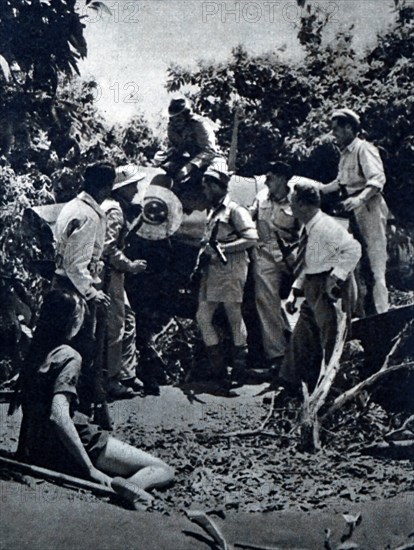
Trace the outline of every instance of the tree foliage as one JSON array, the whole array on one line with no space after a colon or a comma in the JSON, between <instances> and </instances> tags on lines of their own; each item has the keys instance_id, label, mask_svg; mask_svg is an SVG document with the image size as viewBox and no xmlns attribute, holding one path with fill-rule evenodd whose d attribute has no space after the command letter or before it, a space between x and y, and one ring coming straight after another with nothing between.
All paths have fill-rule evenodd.
<instances>
[{"instance_id":1,"label":"tree foliage","mask_svg":"<svg viewBox=\"0 0 414 550\"><path fill-rule=\"evenodd\" d=\"M86 164L106 158L117 163L136 161L135 155L139 155L139 161L143 163L156 143L143 116L131 123L135 137L145 138L143 146L136 144L132 149L127 134L129 130L119 126L109 127L97 108L99 95L97 84L92 80L84 81L79 77L78 61L88 53L84 35L84 16L77 11L75 0L0 0L0 150L0 267L2 272L22 278L30 287L29 267L32 260L38 258L42 253L37 244L28 239L22 230L23 212L26 207L71 199L77 192L82 181L82 173ZM102 1L86 0L87 9L106 9Z\"/></svg>"},{"instance_id":2,"label":"tree foliage","mask_svg":"<svg viewBox=\"0 0 414 550\"><path fill-rule=\"evenodd\" d=\"M386 195L393 212L401 222L413 222L414 178L411 167L414 160L412 120L414 97L412 93L414 40L414 8L403 0L395 0L394 21L390 28L378 36L376 45L369 51L357 54L353 47L353 26L340 31L333 42L324 42L324 32L329 23L328 19L321 16L317 4L308 3L305 7L298 30L298 39L304 49L304 59L296 63L284 60L279 53L252 57L241 46L235 49L227 63L201 63L192 71L170 65L167 86L168 91L184 90L194 102L195 108L220 124L219 143L225 151L229 149L234 112L237 104L245 110L239 133L238 172L246 174L260 174L269 159L288 158L295 166L297 172L327 182L336 175L338 152L329 133L330 114L336 107L345 106L360 112L366 137L379 146L386 166L388 180Z\"/></svg>"}]
</instances>

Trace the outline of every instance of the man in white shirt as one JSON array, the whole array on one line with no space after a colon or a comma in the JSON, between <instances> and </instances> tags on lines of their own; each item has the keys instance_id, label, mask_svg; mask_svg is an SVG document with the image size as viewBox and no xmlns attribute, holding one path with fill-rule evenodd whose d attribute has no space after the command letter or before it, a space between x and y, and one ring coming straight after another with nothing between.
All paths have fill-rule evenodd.
<instances>
[{"instance_id":1,"label":"man in white shirt","mask_svg":"<svg viewBox=\"0 0 414 550\"><path fill-rule=\"evenodd\" d=\"M83 190L72 200L65 205L58 216L54 232L56 243L56 266L54 286L62 286L75 291L84 299L89 302L109 304L109 298L100 290L94 286L100 282L99 274L103 264L100 261L104 246L106 226L106 217L99 205L110 195L115 177L115 170L113 166L107 163L98 163L85 169Z\"/></svg>"},{"instance_id":2,"label":"man in white shirt","mask_svg":"<svg viewBox=\"0 0 414 550\"><path fill-rule=\"evenodd\" d=\"M358 114L351 110L345 108L336 110L332 115L332 131L341 152L338 175L334 181L327 185L321 187L321 193L327 193L340 190L346 198L342 204L344 210L350 214L352 231L363 247L363 257L366 261L366 267L362 266L366 286L368 291L365 307L368 314L386 312L389 306L386 278L387 244L386 233L388 210L387 206L381 193L386 181L384 169L378 149L370 143L357 137L360 121Z\"/></svg>"},{"instance_id":3,"label":"man in white shirt","mask_svg":"<svg viewBox=\"0 0 414 550\"><path fill-rule=\"evenodd\" d=\"M320 210L320 193L316 186L302 183L297 183L294 189L291 200L291 205L294 216L304 225L300 239L295 272L297 276L287 305L289 310L296 297L303 295L305 299L301 307L300 314L282 364L279 376L280 382L286 387L296 392L300 391L301 381L305 381L312 388L316 382L323 357L327 363L333 351L337 333L340 308L348 314L352 306L352 298L355 291L352 274L361 256L361 246L341 224Z\"/></svg>"},{"instance_id":4,"label":"man in white shirt","mask_svg":"<svg viewBox=\"0 0 414 550\"><path fill-rule=\"evenodd\" d=\"M101 259L104 247L106 227L106 215L99 205L110 195L115 177L115 169L111 163L100 162L87 167L84 174L83 191L65 205L58 216L54 232L56 243L56 269L52 287L70 292L80 297L87 305L87 312L82 328L73 342L77 351L81 354L88 383L84 385L88 393L84 400L94 404L104 402L105 390L103 386L103 379L99 358L100 354L96 336L96 314L97 308L105 310L111 301L107 294L95 288L101 284L100 274L103 266Z\"/></svg>"}]
</instances>

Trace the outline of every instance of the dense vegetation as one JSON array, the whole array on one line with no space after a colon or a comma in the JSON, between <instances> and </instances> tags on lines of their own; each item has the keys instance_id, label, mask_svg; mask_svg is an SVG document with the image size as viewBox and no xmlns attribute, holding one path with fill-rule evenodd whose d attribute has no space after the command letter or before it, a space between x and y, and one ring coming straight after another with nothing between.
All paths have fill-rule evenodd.
<instances>
[{"instance_id":1,"label":"dense vegetation","mask_svg":"<svg viewBox=\"0 0 414 550\"><path fill-rule=\"evenodd\" d=\"M412 169L414 158L413 103L414 6L404 0L394 0L394 19L390 28L378 37L377 44L369 51L357 54L353 47L353 28L343 30L328 44L323 36L330 21L321 16L316 3L299 0L303 15L297 32L305 54L299 63L288 62L275 53L253 57L240 46L235 49L226 63L208 64L201 62L196 70L188 71L175 65L170 67L167 88L171 91L181 90L191 97L198 111L210 117L219 124L219 142L225 152L229 150L236 106L242 110L238 144L237 169L240 174L259 174L268 159L289 158L298 172L327 182L335 176L338 154L328 133L330 112L339 105L356 109L362 115L364 131L381 149L388 176L386 195L397 221L391 253L398 264L411 274L414 248L411 233L414 220L414 177ZM105 158L118 162L149 162L159 145L143 114L138 114L124 127L109 127L96 107L96 83L82 80L78 73L78 60L87 55L83 18L76 10L74 0L0 0L0 236L0 275L19 278L37 303L39 286L31 262L43 256L42 243L35 242L22 232L23 211L28 206L67 200L76 194L84 166L91 161ZM88 9L102 9L102 3L87 0Z\"/></svg>"},{"instance_id":2,"label":"dense vegetation","mask_svg":"<svg viewBox=\"0 0 414 550\"><path fill-rule=\"evenodd\" d=\"M259 174L269 159L288 158L296 165L297 172L328 182L336 175L338 154L328 136L330 115L339 105L354 109L362 116L362 124L368 138L380 147L388 172L387 198L394 213L400 222L413 222L414 176L411 168L414 161L414 135L411 122L414 106L414 97L412 93L414 42L414 7L400 0L394 0L394 22L386 32L379 36L374 48L357 55L353 47L353 27L339 31L335 40L328 42L324 38L324 32L329 25L329 19L323 18L316 4L307 3L298 32L298 38L306 54L300 63L286 62L281 55L273 54L252 57L240 46L232 52L231 58L225 63L207 65L201 62L196 70L191 71L175 66L170 66L168 90L187 90L199 109L221 124L219 137L222 148L229 149L235 106L244 109L239 131L238 172Z\"/></svg>"}]
</instances>

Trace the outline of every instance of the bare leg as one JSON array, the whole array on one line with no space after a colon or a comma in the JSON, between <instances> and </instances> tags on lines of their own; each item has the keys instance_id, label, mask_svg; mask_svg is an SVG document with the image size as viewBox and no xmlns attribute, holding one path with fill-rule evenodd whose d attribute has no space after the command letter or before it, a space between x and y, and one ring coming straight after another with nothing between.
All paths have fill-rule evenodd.
<instances>
[{"instance_id":1,"label":"bare leg","mask_svg":"<svg viewBox=\"0 0 414 550\"><path fill-rule=\"evenodd\" d=\"M233 339L234 346L245 346L247 343L247 331L242 315L242 304L235 302L225 302L224 306L229 323L231 328Z\"/></svg>"},{"instance_id":2,"label":"bare leg","mask_svg":"<svg viewBox=\"0 0 414 550\"><path fill-rule=\"evenodd\" d=\"M145 490L155 488L160 488L166 485L172 481L174 477L174 470L163 461L147 453L114 438L110 437L106 446L99 456L96 462L96 467L109 475L117 475L126 478L132 483Z\"/></svg>"}]
</instances>

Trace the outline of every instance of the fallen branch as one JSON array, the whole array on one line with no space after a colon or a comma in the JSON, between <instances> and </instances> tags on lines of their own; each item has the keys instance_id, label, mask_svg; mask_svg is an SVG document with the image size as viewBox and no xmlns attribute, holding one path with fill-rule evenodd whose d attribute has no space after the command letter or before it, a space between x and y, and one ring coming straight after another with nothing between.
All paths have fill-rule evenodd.
<instances>
[{"instance_id":1,"label":"fallen branch","mask_svg":"<svg viewBox=\"0 0 414 550\"><path fill-rule=\"evenodd\" d=\"M316 386L309 398L309 407L316 413L318 412L324 403L338 372L340 368L340 359L342 355L343 349L345 343L347 330L347 317L345 313L341 312L342 314L338 324L337 335L333 352L327 366L324 359L320 375Z\"/></svg>"},{"instance_id":2,"label":"fallen branch","mask_svg":"<svg viewBox=\"0 0 414 550\"><path fill-rule=\"evenodd\" d=\"M301 444L304 449L310 449L314 451L320 450L321 447L319 434L320 430L320 421L318 417L318 413L320 409L324 404L327 396L335 379L336 375L340 368L340 360L345 342L347 329L347 315L341 310L339 305L337 305L339 316L340 314L334 348L328 363L323 359L319 376L313 392L309 396L307 385L302 383L304 400L303 404L300 424L301 434Z\"/></svg>"},{"instance_id":3,"label":"fallen branch","mask_svg":"<svg viewBox=\"0 0 414 550\"><path fill-rule=\"evenodd\" d=\"M393 372L406 368L410 369L414 368L414 362L404 363L390 366L385 369L382 368L365 380L361 382L349 390L348 390L336 398L332 405L321 419L323 421L344 405L345 403L354 398L366 388L376 383L382 377Z\"/></svg>"},{"instance_id":4,"label":"fallen branch","mask_svg":"<svg viewBox=\"0 0 414 550\"><path fill-rule=\"evenodd\" d=\"M347 402L352 399L366 388L372 385L385 375L400 369L403 368L411 368L414 363L405 363L397 365L389 366L389 363L392 357L404 338L412 327L414 320L410 320L404 327L397 336L391 349L387 355L380 370L375 373L349 390L337 397L332 405L321 420L325 419L341 407Z\"/></svg>"},{"instance_id":5,"label":"fallen branch","mask_svg":"<svg viewBox=\"0 0 414 550\"><path fill-rule=\"evenodd\" d=\"M95 493L105 496L112 496L117 494L112 488L93 482L65 474L56 471L22 462L1 456L0 457L0 463L10 467L12 469L16 469L22 472L39 478L46 479L66 485L66 486L89 490Z\"/></svg>"}]
</instances>

